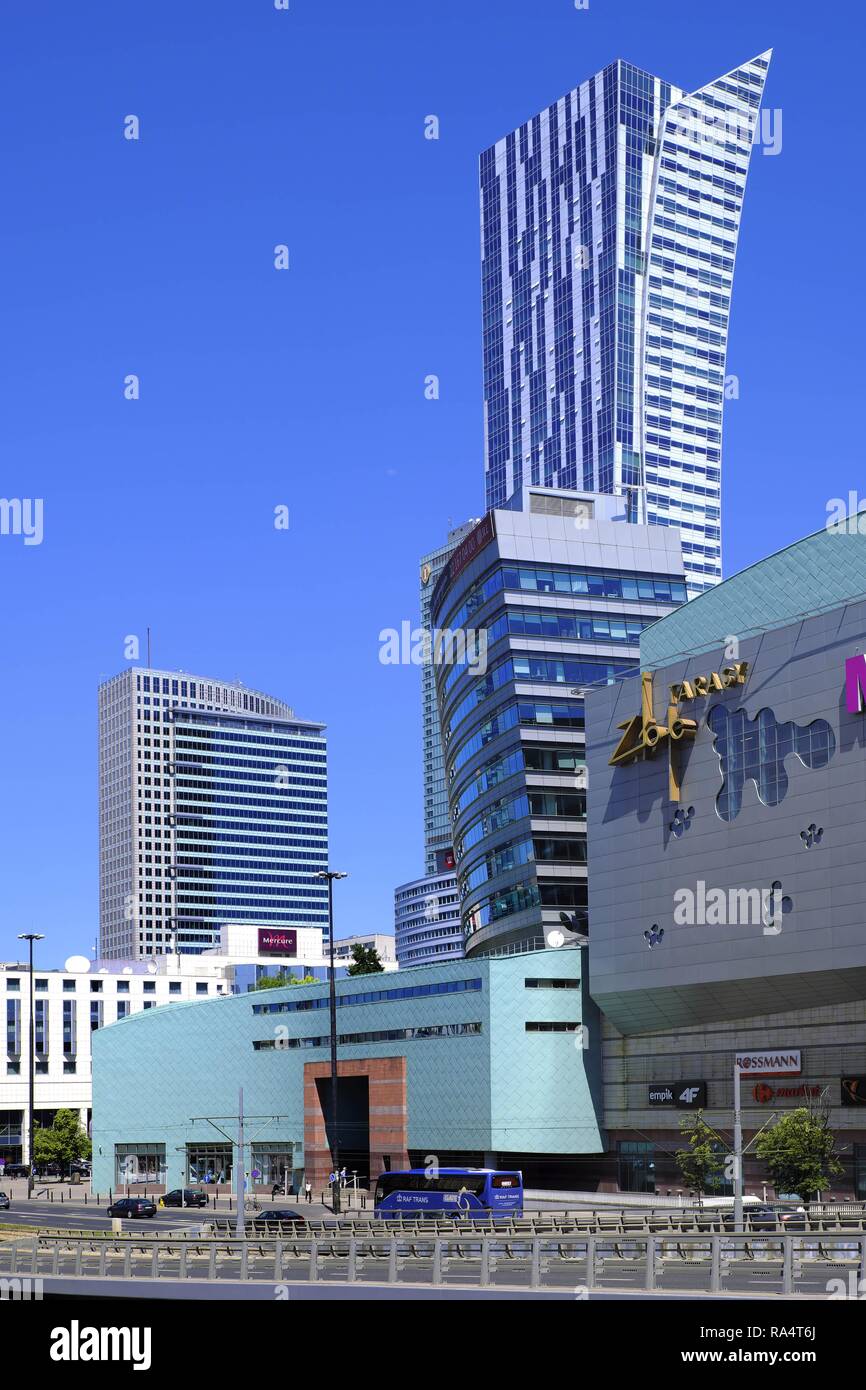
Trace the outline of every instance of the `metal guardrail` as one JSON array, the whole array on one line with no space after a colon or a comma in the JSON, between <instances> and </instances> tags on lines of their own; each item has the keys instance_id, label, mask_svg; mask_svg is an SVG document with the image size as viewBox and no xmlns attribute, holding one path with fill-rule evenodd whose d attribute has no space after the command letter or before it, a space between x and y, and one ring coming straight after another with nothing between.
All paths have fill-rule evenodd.
<instances>
[{"instance_id":1,"label":"metal guardrail","mask_svg":"<svg viewBox=\"0 0 866 1390\"><path fill-rule=\"evenodd\" d=\"M0 1245L0 1279L68 1276L75 1279L255 1280L279 1285L289 1280L411 1285L570 1289L574 1295L615 1288L637 1291L754 1292L825 1297L840 1284L854 1298L866 1279L866 1236L684 1234L614 1237L595 1234L509 1237L471 1232L459 1235L347 1235L332 1232L327 1236L225 1238L188 1236L184 1238L49 1236L19 1237Z\"/></svg>"},{"instance_id":2,"label":"metal guardrail","mask_svg":"<svg viewBox=\"0 0 866 1390\"><path fill-rule=\"evenodd\" d=\"M535 1213L522 1217L487 1217L480 1219L428 1218L412 1215L386 1219L371 1217L307 1218L303 1221L275 1222L267 1220L266 1213L247 1219L246 1230L253 1233L268 1232L281 1235L306 1234L327 1237L335 1234L364 1235L398 1232L418 1235L483 1234L514 1236L522 1235L575 1234L647 1235L673 1233L732 1234L723 1213L666 1213L654 1215L587 1213ZM855 1234L863 1233L866 1227L861 1215L843 1216L836 1213L828 1217L812 1218L797 1213L794 1227L779 1220L772 1224L746 1213L741 1231L748 1234L830 1234L846 1231ZM217 1217L203 1220L203 1230L210 1234L231 1237L235 1232L235 1220Z\"/></svg>"}]
</instances>

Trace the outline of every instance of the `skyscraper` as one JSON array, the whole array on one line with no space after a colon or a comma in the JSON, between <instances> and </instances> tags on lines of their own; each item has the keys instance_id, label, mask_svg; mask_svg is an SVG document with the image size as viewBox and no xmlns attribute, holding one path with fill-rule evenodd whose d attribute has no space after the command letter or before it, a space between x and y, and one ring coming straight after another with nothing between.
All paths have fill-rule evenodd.
<instances>
[{"instance_id":1,"label":"skyscraper","mask_svg":"<svg viewBox=\"0 0 866 1390\"><path fill-rule=\"evenodd\" d=\"M483 670L464 661L440 662L435 671L466 955L496 955L543 949L563 913L584 925L587 911L586 810L584 690L595 683L614 680L636 669L641 631L686 600L686 585L678 532L628 523L624 501L608 495L526 487L507 509L491 511L444 568L431 599L432 623L441 630L486 632L486 659Z\"/></svg>"},{"instance_id":2,"label":"skyscraper","mask_svg":"<svg viewBox=\"0 0 866 1390\"><path fill-rule=\"evenodd\" d=\"M241 922L273 928L320 926L328 940L327 889L312 876L328 865L327 758L323 725L298 719L286 703L242 686L179 673L132 667L99 686L100 954L105 958L157 956L173 949L196 954L218 943L220 925Z\"/></svg>"},{"instance_id":3,"label":"skyscraper","mask_svg":"<svg viewBox=\"0 0 866 1390\"><path fill-rule=\"evenodd\" d=\"M439 962L447 958L462 958L462 934L453 857L451 824L445 780L433 664L426 661L421 667L422 695L423 781L425 876L395 888L395 932L397 959L401 968ZM421 625L427 632L431 629L430 599L437 580L449 558L477 524L477 517L450 530L444 544L422 557L420 564L420 607Z\"/></svg>"},{"instance_id":4,"label":"skyscraper","mask_svg":"<svg viewBox=\"0 0 866 1390\"><path fill-rule=\"evenodd\" d=\"M690 595L710 587L721 579L720 503L722 423L729 310L744 191L770 50L690 94L619 59L485 151L481 157L483 341L487 507L500 507L526 484L621 494L629 499L632 520L680 528Z\"/></svg>"},{"instance_id":5,"label":"skyscraper","mask_svg":"<svg viewBox=\"0 0 866 1390\"><path fill-rule=\"evenodd\" d=\"M446 870L452 847L452 835L444 773L433 664L427 662L422 665L422 697L425 871L427 875L437 875ZM474 518L449 532L446 543L423 557L420 564L420 601L421 625L427 632L431 629L430 600L439 575L455 549L477 524L479 518Z\"/></svg>"}]
</instances>

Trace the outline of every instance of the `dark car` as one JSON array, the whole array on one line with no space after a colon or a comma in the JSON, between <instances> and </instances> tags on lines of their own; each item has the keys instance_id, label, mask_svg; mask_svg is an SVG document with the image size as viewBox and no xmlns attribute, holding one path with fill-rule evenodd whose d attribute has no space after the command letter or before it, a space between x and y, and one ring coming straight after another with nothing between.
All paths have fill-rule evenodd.
<instances>
[{"instance_id":1,"label":"dark car","mask_svg":"<svg viewBox=\"0 0 866 1390\"><path fill-rule=\"evenodd\" d=\"M744 1218L744 1227L746 1231L766 1231L773 1232L779 1230L792 1228L787 1222L786 1217L795 1213L783 1213L766 1204L756 1205L750 1204L744 1206L743 1212ZM736 1229L735 1224L735 1218L733 1210L725 1210L721 1215L722 1222L725 1229L729 1231Z\"/></svg>"},{"instance_id":2,"label":"dark car","mask_svg":"<svg viewBox=\"0 0 866 1390\"><path fill-rule=\"evenodd\" d=\"M165 1194L161 1200L166 1207L202 1208L207 1206L209 1200L206 1193L188 1189L177 1189Z\"/></svg>"},{"instance_id":3,"label":"dark car","mask_svg":"<svg viewBox=\"0 0 866 1390\"><path fill-rule=\"evenodd\" d=\"M108 1214L113 1217L132 1218L152 1218L156 1216L156 1205L151 1199L142 1197L119 1198L107 1208Z\"/></svg>"},{"instance_id":4,"label":"dark car","mask_svg":"<svg viewBox=\"0 0 866 1390\"><path fill-rule=\"evenodd\" d=\"M289 1209L275 1209L258 1212L253 1219L252 1224L255 1229L263 1228L280 1224L288 1224L292 1223L305 1224L305 1218L295 1210Z\"/></svg>"},{"instance_id":5,"label":"dark car","mask_svg":"<svg viewBox=\"0 0 866 1390\"><path fill-rule=\"evenodd\" d=\"M0 1191L0 1209L9 1210L11 1205L9 1196L6 1192Z\"/></svg>"},{"instance_id":6,"label":"dark car","mask_svg":"<svg viewBox=\"0 0 866 1390\"><path fill-rule=\"evenodd\" d=\"M4 1176L9 1177L25 1177L29 1175L29 1165L21 1163L6 1163L4 1171Z\"/></svg>"}]
</instances>

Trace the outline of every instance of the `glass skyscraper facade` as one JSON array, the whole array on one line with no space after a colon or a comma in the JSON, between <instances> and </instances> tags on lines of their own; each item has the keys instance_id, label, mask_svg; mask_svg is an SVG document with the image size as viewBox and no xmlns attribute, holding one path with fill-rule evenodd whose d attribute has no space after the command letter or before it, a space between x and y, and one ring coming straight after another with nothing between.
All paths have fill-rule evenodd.
<instances>
[{"instance_id":1,"label":"glass skyscraper facade","mask_svg":"<svg viewBox=\"0 0 866 1390\"><path fill-rule=\"evenodd\" d=\"M429 875L398 887L395 891L395 947L400 969L463 958L463 939L456 877L453 870L439 874Z\"/></svg>"},{"instance_id":2,"label":"glass skyscraper facade","mask_svg":"<svg viewBox=\"0 0 866 1390\"><path fill-rule=\"evenodd\" d=\"M441 873L452 850L452 839L439 726L433 665L428 661L421 666L422 681L423 769L425 874L430 875ZM431 628L430 600L437 580L452 553L477 524L477 517L450 531L444 545L422 557L420 565L420 603L421 625L428 632Z\"/></svg>"},{"instance_id":3,"label":"glass skyscraper facade","mask_svg":"<svg viewBox=\"0 0 866 1390\"><path fill-rule=\"evenodd\" d=\"M433 664L428 661L421 665L422 695L424 851L425 877L395 888L395 936L397 960L401 968L462 958L462 935L453 854L451 824L445 780ZM421 627L431 631L431 596L443 568L456 549L477 524L476 517L449 531L446 542L422 557L419 570Z\"/></svg>"},{"instance_id":4,"label":"glass skyscraper facade","mask_svg":"<svg viewBox=\"0 0 866 1390\"><path fill-rule=\"evenodd\" d=\"M728 325L735 255L747 173L769 59L768 51L690 94L619 59L484 152L480 160L486 489L488 508L500 507L526 484L620 494L627 499L631 519L680 529L690 595L721 580L720 506L722 425Z\"/></svg>"},{"instance_id":5,"label":"glass skyscraper facade","mask_svg":"<svg viewBox=\"0 0 866 1390\"><path fill-rule=\"evenodd\" d=\"M328 865L327 758L324 725L298 719L287 704L261 692L207 678L134 667L105 682L99 689L100 843L100 954L107 959L135 959L175 951L197 953L219 944L221 926L240 922L268 928L320 927L328 941L327 887L313 876Z\"/></svg>"},{"instance_id":6,"label":"glass skyscraper facade","mask_svg":"<svg viewBox=\"0 0 866 1390\"><path fill-rule=\"evenodd\" d=\"M433 624L442 629L487 631L486 665L482 672L463 663L437 665L436 678L465 953L493 955L544 949L563 912L585 925L587 904L584 689L636 670L641 630L686 600L685 574L679 537L676 531L629 523L623 500L606 495L528 488L511 509L491 511L441 574L432 601Z\"/></svg>"}]
</instances>

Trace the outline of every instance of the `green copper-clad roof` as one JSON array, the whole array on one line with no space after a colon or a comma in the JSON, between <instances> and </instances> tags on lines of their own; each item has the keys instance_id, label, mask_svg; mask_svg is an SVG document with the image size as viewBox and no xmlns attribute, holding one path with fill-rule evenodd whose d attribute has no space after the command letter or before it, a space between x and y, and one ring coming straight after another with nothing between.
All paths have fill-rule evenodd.
<instances>
[{"instance_id":1,"label":"green copper-clad roof","mask_svg":"<svg viewBox=\"0 0 866 1390\"><path fill-rule=\"evenodd\" d=\"M641 664L644 669L661 667L694 653L720 646L732 635L742 638L760 630L783 626L798 619L866 597L866 511L836 525L827 527L750 566L710 590L704 592L646 629L641 636Z\"/></svg>"}]
</instances>

